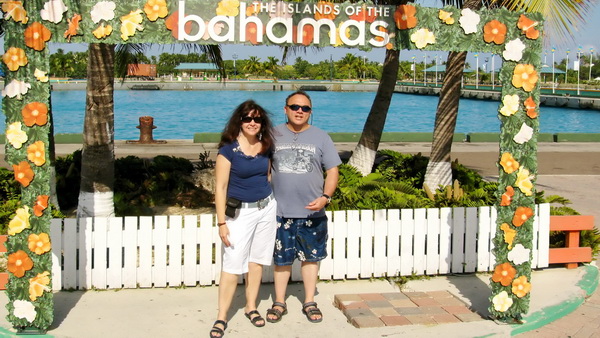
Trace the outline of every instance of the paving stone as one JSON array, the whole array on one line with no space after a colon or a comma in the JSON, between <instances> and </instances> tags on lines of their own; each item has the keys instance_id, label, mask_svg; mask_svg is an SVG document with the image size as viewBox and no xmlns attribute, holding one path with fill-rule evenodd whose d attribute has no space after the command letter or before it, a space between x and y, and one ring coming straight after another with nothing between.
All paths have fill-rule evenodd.
<instances>
[{"instance_id":1,"label":"paving stone","mask_svg":"<svg viewBox=\"0 0 600 338\"><path fill-rule=\"evenodd\" d=\"M444 306L465 306L465 303L463 302L459 299L453 297L451 298L435 298L436 301L440 304Z\"/></svg>"},{"instance_id":2,"label":"paving stone","mask_svg":"<svg viewBox=\"0 0 600 338\"><path fill-rule=\"evenodd\" d=\"M422 314L423 312L421 308L417 307L403 307L399 308L395 308L396 312L397 312L401 315L413 315Z\"/></svg>"},{"instance_id":3,"label":"paving stone","mask_svg":"<svg viewBox=\"0 0 600 338\"><path fill-rule=\"evenodd\" d=\"M432 306L428 307L419 307L420 310L421 308L422 313L427 314L432 314L430 315L437 314L449 314L444 309L438 306Z\"/></svg>"},{"instance_id":4,"label":"paving stone","mask_svg":"<svg viewBox=\"0 0 600 338\"><path fill-rule=\"evenodd\" d=\"M357 294L342 294L338 295L335 295L335 301L345 302L354 301L362 301L363 299Z\"/></svg>"},{"instance_id":5,"label":"paving stone","mask_svg":"<svg viewBox=\"0 0 600 338\"><path fill-rule=\"evenodd\" d=\"M351 324L356 327L360 328L384 327L385 323L378 318L380 317L371 316L367 316L365 317L355 317L351 319Z\"/></svg>"},{"instance_id":6,"label":"paving stone","mask_svg":"<svg viewBox=\"0 0 600 338\"><path fill-rule=\"evenodd\" d=\"M399 315L395 315L393 316L381 316L380 319L387 326L394 326L409 325L413 324L404 316Z\"/></svg>"},{"instance_id":7,"label":"paving stone","mask_svg":"<svg viewBox=\"0 0 600 338\"><path fill-rule=\"evenodd\" d=\"M369 309L369 307L366 302L362 301L358 302L352 302L347 304L343 304L343 310L352 309Z\"/></svg>"},{"instance_id":8,"label":"paving stone","mask_svg":"<svg viewBox=\"0 0 600 338\"><path fill-rule=\"evenodd\" d=\"M390 293L382 293L381 295L389 301L396 300L408 299L408 297L404 294L400 292L392 292Z\"/></svg>"},{"instance_id":9,"label":"paving stone","mask_svg":"<svg viewBox=\"0 0 600 338\"><path fill-rule=\"evenodd\" d=\"M479 314L473 313L459 313L453 315L455 316L463 322L483 321L484 319Z\"/></svg>"},{"instance_id":10,"label":"paving stone","mask_svg":"<svg viewBox=\"0 0 600 338\"><path fill-rule=\"evenodd\" d=\"M428 298L429 296L427 293L423 292L404 292L405 295L411 299L418 298Z\"/></svg>"},{"instance_id":11,"label":"paving stone","mask_svg":"<svg viewBox=\"0 0 600 338\"><path fill-rule=\"evenodd\" d=\"M450 293L451 292L445 291L428 291L430 292L426 292L430 297L435 298L454 298L455 296Z\"/></svg>"},{"instance_id":12,"label":"paving stone","mask_svg":"<svg viewBox=\"0 0 600 338\"><path fill-rule=\"evenodd\" d=\"M376 317L376 316L370 309L366 308L360 308L358 309L348 309L344 312L346 315L346 317L350 319L356 317L360 317L371 316Z\"/></svg>"},{"instance_id":13,"label":"paving stone","mask_svg":"<svg viewBox=\"0 0 600 338\"><path fill-rule=\"evenodd\" d=\"M429 315L425 315L421 314L422 315L406 315L405 317L413 324L419 324L426 325L437 324L435 320Z\"/></svg>"},{"instance_id":14,"label":"paving stone","mask_svg":"<svg viewBox=\"0 0 600 338\"><path fill-rule=\"evenodd\" d=\"M435 299L431 298L415 298L411 300L416 304L421 307L426 306L440 306L440 302L439 304Z\"/></svg>"},{"instance_id":15,"label":"paving stone","mask_svg":"<svg viewBox=\"0 0 600 338\"><path fill-rule=\"evenodd\" d=\"M393 306L389 301L385 300L378 300L376 301L366 301L365 303L371 308L378 308L393 307Z\"/></svg>"},{"instance_id":16,"label":"paving stone","mask_svg":"<svg viewBox=\"0 0 600 338\"><path fill-rule=\"evenodd\" d=\"M371 301L386 300L381 294L377 293L366 293L364 294L359 294L359 295L363 300L367 301Z\"/></svg>"},{"instance_id":17,"label":"paving stone","mask_svg":"<svg viewBox=\"0 0 600 338\"><path fill-rule=\"evenodd\" d=\"M371 311L376 315L380 317L387 316L397 316L399 315L397 311L392 307L383 307L379 308L371 308Z\"/></svg>"},{"instance_id":18,"label":"paving stone","mask_svg":"<svg viewBox=\"0 0 600 338\"><path fill-rule=\"evenodd\" d=\"M417 307L417 305L409 299L399 299L397 300L390 300L389 302L395 307Z\"/></svg>"},{"instance_id":19,"label":"paving stone","mask_svg":"<svg viewBox=\"0 0 600 338\"><path fill-rule=\"evenodd\" d=\"M465 306L442 306L442 308L451 314L469 314L473 312L468 308Z\"/></svg>"},{"instance_id":20,"label":"paving stone","mask_svg":"<svg viewBox=\"0 0 600 338\"><path fill-rule=\"evenodd\" d=\"M454 316L450 314L446 313L442 314L433 314L432 317L436 323L440 324L447 323L454 323L461 322L461 320Z\"/></svg>"}]
</instances>

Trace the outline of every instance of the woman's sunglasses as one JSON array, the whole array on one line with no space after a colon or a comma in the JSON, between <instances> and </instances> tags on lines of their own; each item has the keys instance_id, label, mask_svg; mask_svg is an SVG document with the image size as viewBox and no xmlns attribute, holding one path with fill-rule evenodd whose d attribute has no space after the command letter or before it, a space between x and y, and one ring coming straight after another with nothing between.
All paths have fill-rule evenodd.
<instances>
[{"instance_id":1,"label":"woman's sunglasses","mask_svg":"<svg viewBox=\"0 0 600 338\"><path fill-rule=\"evenodd\" d=\"M254 121L256 123L261 124L263 120L263 118L261 117L257 117L245 116L241 118L241 121L244 123L249 123L252 121Z\"/></svg>"},{"instance_id":2,"label":"woman's sunglasses","mask_svg":"<svg viewBox=\"0 0 600 338\"><path fill-rule=\"evenodd\" d=\"M291 104L293 105L286 105L293 111L297 111L300 109L305 113L310 113L312 109L311 107L306 105L302 106L295 104Z\"/></svg>"}]
</instances>

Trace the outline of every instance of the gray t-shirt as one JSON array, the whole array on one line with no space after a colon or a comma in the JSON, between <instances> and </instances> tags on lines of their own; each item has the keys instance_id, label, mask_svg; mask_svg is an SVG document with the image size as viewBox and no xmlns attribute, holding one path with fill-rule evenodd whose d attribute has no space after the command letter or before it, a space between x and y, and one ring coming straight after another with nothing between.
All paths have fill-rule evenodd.
<instances>
[{"instance_id":1,"label":"gray t-shirt","mask_svg":"<svg viewBox=\"0 0 600 338\"><path fill-rule=\"evenodd\" d=\"M314 126L300 133L292 132L284 123L274 128L275 148L273 159L272 184L275 198L277 202L277 215L288 218L311 218L320 217L325 215L324 209L317 212L305 208L309 203L323 194L324 180L323 172L342 163L332 140L326 132Z\"/></svg>"}]
</instances>

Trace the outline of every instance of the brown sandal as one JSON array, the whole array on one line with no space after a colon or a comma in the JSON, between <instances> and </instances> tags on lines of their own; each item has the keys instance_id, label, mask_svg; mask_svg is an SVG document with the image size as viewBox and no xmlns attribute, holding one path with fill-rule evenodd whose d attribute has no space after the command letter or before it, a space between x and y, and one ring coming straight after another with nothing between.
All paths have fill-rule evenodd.
<instances>
[{"instance_id":1,"label":"brown sandal","mask_svg":"<svg viewBox=\"0 0 600 338\"><path fill-rule=\"evenodd\" d=\"M287 305L284 303L278 302L274 302L271 308L267 310L267 321L271 323L276 323L280 321L284 315L288 313L287 309ZM279 307L283 309L283 311L281 311L275 308L275 307ZM269 315L276 317L274 318L270 318Z\"/></svg>"},{"instance_id":2,"label":"brown sandal","mask_svg":"<svg viewBox=\"0 0 600 338\"><path fill-rule=\"evenodd\" d=\"M306 315L307 319L312 323L317 323L322 321L323 317L322 313L318 307L316 302L308 302L303 304L302 312ZM319 316L319 318L313 318L313 316Z\"/></svg>"},{"instance_id":3,"label":"brown sandal","mask_svg":"<svg viewBox=\"0 0 600 338\"><path fill-rule=\"evenodd\" d=\"M213 338L220 338L224 336L225 332L224 332L227 328L227 324L225 321L221 320L216 320L214 323L212 328L210 332L210 337ZM223 326L223 328L218 327L219 324Z\"/></svg>"},{"instance_id":4,"label":"brown sandal","mask_svg":"<svg viewBox=\"0 0 600 338\"><path fill-rule=\"evenodd\" d=\"M253 310L246 313L245 314L245 315L255 327L261 327L265 326L266 323L264 319L257 310ZM262 323L258 323L261 322L262 320Z\"/></svg>"}]
</instances>

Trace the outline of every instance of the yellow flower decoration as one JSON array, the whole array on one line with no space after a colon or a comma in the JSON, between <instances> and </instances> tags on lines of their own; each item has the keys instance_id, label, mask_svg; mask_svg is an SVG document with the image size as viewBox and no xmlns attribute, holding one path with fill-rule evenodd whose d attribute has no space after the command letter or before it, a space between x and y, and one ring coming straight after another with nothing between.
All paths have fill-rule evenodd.
<instances>
[{"instance_id":1,"label":"yellow flower decoration","mask_svg":"<svg viewBox=\"0 0 600 338\"><path fill-rule=\"evenodd\" d=\"M29 250L37 254L37 255L41 255L51 250L51 245L49 235L46 233L40 233L39 235L35 234L30 234L28 237L28 246Z\"/></svg>"},{"instance_id":2,"label":"yellow flower decoration","mask_svg":"<svg viewBox=\"0 0 600 338\"><path fill-rule=\"evenodd\" d=\"M26 132L22 130L22 126L21 122L14 122L7 127L6 133L6 137L9 143L16 149L20 149L25 142L27 142L28 138Z\"/></svg>"},{"instance_id":3,"label":"yellow flower decoration","mask_svg":"<svg viewBox=\"0 0 600 338\"><path fill-rule=\"evenodd\" d=\"M44 292L48 292L51 291L49 287L50 281L50 276L49 278L50 272L46 270L45 272L38 274L36 277L30 278L29 292L29 296L31 301L35 301L37 298L42 296Z\"/></svg>"},{"instance_id":4,"label":"yellow flower decoration","mask_svg":"<svg viewBox=\"0 0 600 338\"><path fill-rule=\"evenodd\" d=\"M44 83L49 81L49 79L47 74L48 73L36 68L34 72L34 76L35 76L37 80Z\"/></svg>"},{"instance_id":5,"label":"yellow flower decoration","mask_svg":"<svg viewBox=\"0 0 600 338\"><path fill-rule=\"evenodd\" d=\"M496 311L503 312L507 311L513 304L513 300L509 296L507 292L506 291L502 291L497 295L493 297L492 302Z\"/></svg>"},{"instance_id":6,"label":"yellow flower decoration","mask_svg":"<svg viewBox=\"0 0 600 338\"><path fill-rule=\"evenodd\" d=\"M16 22L20 22L26 24L28 21L27 13L23 6L21 1L8 1L2 3L2 11L5 13L4 20L8 20L12 18Z\"/></svg>"},{"instance_id":7,"label":"yellow flower decoration","mask_svg":"<svg viewBox=\"0 0 600 338\"><path fill-rule=\"evenodd\" d=\"M502 154L501 158L500 163L504 170L507 174L511 174L512 173L518 169L520 165L514 158L511 153L506 152Z\"/></svg>"},{"instance_id":8,"label":"yellow flower decoration","mask_svg":"<svg viewBox=\"0 0 600 338\"><path fill-rule=\"evenodd\" d=\"M520 103L519 96L515 94L516 95L505 95L503 98L503 105L501 109L500 108L500 113L505 116L510 116L514 114L518 111Z\"/></svg>"},{"instance_id":9,"label":"yellow flower decoration","mask_svg":"<svg viewBox=\"0 0 600 338\"><path fill-rule=\"evenodd\" d=\"M136 11L132 11L127 15L121 17L120 19L122 23L121 30L121 36L122 40L127 41L129 37L135 35L136 30L141 31L145 28L141 24L142 20L143 22L142 11L137 9Z\"/></svg>"},{"instance_id":10,"label":"yellow flower decoration","mask_svg":"<svg viewBox=\"0 0 600 338\"><path fill-rule=\"evenodd\" d=\"M411 41L415 44L417 48L421 49L425 47L429 44L433 44L436 42L434 34L426 28L422 28L417 31L411 35Z\"/></svg>"},{"instance_id":11,"label":"yellow flower decoration","mask_svg":"<svg viewBox=\"0 0 600 338\"><path fill-rule=\"evenodd\" d=\"M159 18L165 18L168 14L168 10L166 0L148 0L144 6L144 11L150 21L155 21Z\"/></svg>"},{"instance_id":12,"label":"yellow flower decoration","mask_svg":"<svg viewBox=\"0 0 600 338\"><path fill-rule=\"evenodd\" d=\"M43 142L41 141L37 141L27 147L27 157L29 161L33 163L37 166L41 166L46 162L45 155L45 146Z\"/></svg>"},{"instance_id":13,"label":"yellow flower decoration","mask_svg":"<svg viewBox=\"0 0 600 338\"><path fill-rule=\"evenodd\" d=\"M237 0L223 0L218 3L218 6L216 10L216 14L218 15L235 17L239 14L239 10L240 2Z\"/></svg>"},{"instance_id":14,"label":"yellow flower decoration","mask_svg":"<svg viewBox=\"0 0 600 338\"><path fill-rule=\"evenodd\" d=\"M350 36L350 29L348 26L342 34L342 32L340 28L344 21L341 21L340 24L336 28L335 32L329 32L328 35L335 34L336 41L334 45L334 47L338 47L344 45L343 41L341 39L341 35L344 34L348 39Z\"/></svg>"},{"instance_id":15,"label":"yellow flower decoration","mask_svg":"<svg viewBox=\"0 0 600 338\"><path fill-rule=\"evenodd\" d=\"M516 230L512 229L508 223L503 223L500 228L504 233L504 240L508 245L508 250L512 249L512 245L517 232Z\"/></svg>"},{"instance_id":16,"label":"yellow flower decoration","mask_svg":"<svg viewBox=\"0 0 600 338\"><path fill-rule=\"evenodd\" d=\"M112 33L113 29L111 25L109 25L105 26L103 22L97 29L92 32L94 36L98 39L102 39L108 36Z\"/></svg>"},{"instance_id":17,"label":"yellow flower decoration","mask_svg":"<svg viewBox=\"0 0 600 338\"><path fill-rule=\"evenodd\" d=\"M530 174L529 170L525 169L526 168L522 168L518 171L517 176L517 178L515 184L526 196L530 196L534 193L532 192L533 186L531 179L533 178Z\"/></svg>"},{"instance_id":18,"label":"yellow flower decoration","mask_svg":"<svg viewBox=\"0 0 600 338\"><path fill-rule=\"evenodd\" d=\"M448 12L440 9L438 14L438 18L446 24L449 25L451 25L455 23L455 19L453 18L452 17L453 13L452 12Z\"/></svg>"},{"instance_id":19,"label":"yellow flower decoration","mask_svg":"<svg viewBox=\"0 0 600 338\"><path fill-rule=\"evenodd\" d=\"M512 79L512 84L517 88L522 88L524 91L531 92L535 86L538 80L538 75L533 65L529 64L519 64L515 67Z\"/></svg>"},{"instance_id":20,"label":"yellow flower decoration","mask_svg":"<svg viewBox=\"0 0 600 338\"><path fill-rule=\"evenodd\" d=\"M24 50L20 48L14 47L10 47L3 56L3 61L6 65L9 70L14 71L18 70L20 66L25 66L28 62L28 60Z\"/></svg>"},{"instance_id":21,"label":"yellow flower decoration","mask_svg":"<svg viewBox=\"0 0 600 338\"><path fill-rule=\"evenodd\" d=\"M30 216L29 209L26 205L22 208L18 208L16 211L16 216L9 222L8 231L8 235L13 236L21 232L25 229L30 228Z\"/></svg>"},{"instance_id":22,"label":"yellow flower decoration","mask_svg":"<svg viewBox=\"0 0 600 338\"><path fill-rule=\"evenodd\" d=\"M512 293L516 295L517 297L521 298L528 294L530 292L531 288L531 283L528 282L526 276L521 276L517 278L512 282Z\"/></svg>"}]
</instances>

